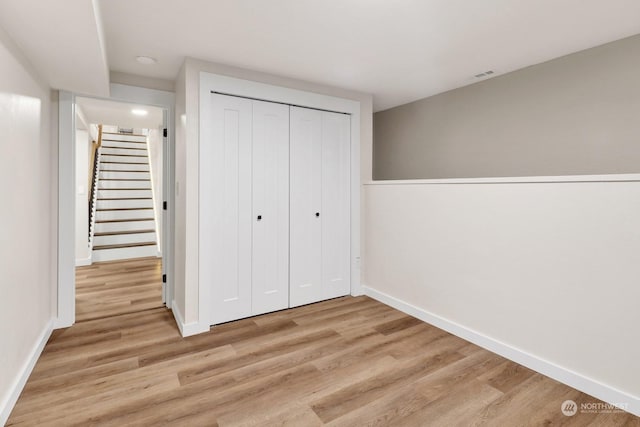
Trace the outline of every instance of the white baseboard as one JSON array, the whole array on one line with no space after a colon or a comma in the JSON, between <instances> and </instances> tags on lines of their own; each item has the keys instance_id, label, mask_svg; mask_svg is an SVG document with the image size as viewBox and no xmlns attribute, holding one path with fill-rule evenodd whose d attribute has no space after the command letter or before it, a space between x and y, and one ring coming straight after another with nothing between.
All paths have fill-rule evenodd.
<instances>
[{"instance_id":1,"label":"white baseboard","mask_svg":"<svg viewBox=\"0 0 640 427\"><path fill-rule=\"evenodd\" d=\"M92 265L92 258L90 257L86 258L79 258L81 259L76 258L75 263L76 266L87 266Z\"/></svg>"},{"instance_id":2,"label":"white baseboard","mask_svg":"<svg viewBox=\"0 0 640 427\"><path fill-rule=\"evenodd\" d=\"M53 329L53 319L47 323L47 324L35 343L29 355L24 364L14 379L9 391L0 403L0 425L5 425L32 371L52 333Z\"/></svg>"},{"instance_id":3,"label":"white baseboard","mask_svg":"<svg viewBox=\"0 0 640 427\"><path fill-rule=\"evenodd\" d=\"M52 329L62 329L70 327L75 323L75 317L71 320L62 320L59 318L55 318L52 322Z\"/></svg>"},{"instance_id":4,"label":"white baseboard","mask_svg":"<svg viewBox=\"0 0 640 427\"><path fill-rule=\"evenodd\" d=\"M623 409L635 415L640 416L640 399L634 396L558 365L551 362L456 323L377 290L363 286L365 295L439 328L497 354L574 388L611 404L627 404Z\"/></svg>"},{"instance_id":5,"label":"white baseboard","mask_svg":"<svg viewBox=\"0 0 640 427\"><path fill-rule=\"evenodd\" d=\"M352 279L352 283L350 295L354 297L360 296L365 294L364 291L364 287L360 284L354 285L353 281Z\"/></svg>"},{"instance_id":6,"label":"white baseboard","mask_svg":"<svg viewBox=\"0 0 640 427\"><path fill-rule=\"evenodd\" d=\"M182 337L186 337L210 331L209 330L209 327L204 328L197 322L185 323L184 318L175 301L175 299L172 303L172 311Z\"/></svg>"}]
</instances>

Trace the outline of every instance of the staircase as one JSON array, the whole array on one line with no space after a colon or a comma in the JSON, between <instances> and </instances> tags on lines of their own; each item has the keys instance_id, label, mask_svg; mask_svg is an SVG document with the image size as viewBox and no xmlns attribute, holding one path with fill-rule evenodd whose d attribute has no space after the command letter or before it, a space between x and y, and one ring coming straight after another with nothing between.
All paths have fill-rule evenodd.
<instances>
[{"instance_id":1,"label":"staircase","mask_svg":"<svg viewBox=\"0 0 640 427\"><path fill-rule=\"evenodd\" d=\"M157 256L157 240L153 198L146 136L139 135L103 132L99 150L94 187L94 198L91 229L92 261L95 262L153 256Z\"/></svg>"}]
</instances>

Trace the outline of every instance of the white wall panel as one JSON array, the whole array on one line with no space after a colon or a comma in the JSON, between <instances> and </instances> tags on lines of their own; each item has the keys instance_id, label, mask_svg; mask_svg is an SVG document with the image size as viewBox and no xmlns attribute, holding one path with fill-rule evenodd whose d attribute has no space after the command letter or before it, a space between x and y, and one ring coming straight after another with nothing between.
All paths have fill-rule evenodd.
<instances>
[{"instance_id":1,"label":"white wall panel","mask_svg":"<svg viewBox=\"0 0 640 427\"><path fill-rule=\"evenodd\" d=\"M510 182L505 179L494 183L481 182L422 183L416 182L366 185L366 213L367 259L365 279L367 287L458 327L468 329L485 341L490 341L586 379L581 384L598 384L588 392L594 394L604 390L616 390L636 397L626 402L640 410L640 370L636 369L640 354L640 344L636 327L640 322L640 312L637 306L640 299L640 184L636 176L633 182Z\"/></svg>"},{"instance_id":2,"label":"white wall panel","mask_svg":"<svg viewBox=\"0 0 640 427\"><path fill-rule=\"evenodd\" d=\"M0 285L3 306L0 312L0 399L0 425L4 425L51 331L51 324L57 313L53 308L57 303L56 285L57 273L56 264L59 257L72 268L74 263L74 220L75 202L72 190L76 184L73 178L74 164L66 170L61 185L67 185L69 192L66 201L71 216L65 218L65 241L69 250L62 254L57 253L57 195L58 181L55 177L58 154L56 132L50 121L52 111L51 92L49 86L33 78L38 74L6 33L0 27L0 127L2 134L0 141L0 180L3 184L0 214L0 267L2 278ZM73 139L69 139L65 155L73 152Z\"/></svg>"}]
</instances>

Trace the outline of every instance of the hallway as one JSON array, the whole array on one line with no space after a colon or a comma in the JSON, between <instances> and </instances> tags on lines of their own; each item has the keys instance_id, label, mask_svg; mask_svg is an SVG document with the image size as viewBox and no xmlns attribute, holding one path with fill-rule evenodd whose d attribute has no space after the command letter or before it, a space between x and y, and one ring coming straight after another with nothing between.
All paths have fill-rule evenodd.
<instances>
[{"instance_id":1,"label":"hallway","mask_svg":"<svg viewBox=\"0 0 640 427\"><path fill-rule=\"evenodd\" d=\"M137 312L150 309L163 307L162 298L162 258L149 257L129 260L95 263L90 266L76 268L76 322L79 322Z\"/></svg>"}]
</instances>

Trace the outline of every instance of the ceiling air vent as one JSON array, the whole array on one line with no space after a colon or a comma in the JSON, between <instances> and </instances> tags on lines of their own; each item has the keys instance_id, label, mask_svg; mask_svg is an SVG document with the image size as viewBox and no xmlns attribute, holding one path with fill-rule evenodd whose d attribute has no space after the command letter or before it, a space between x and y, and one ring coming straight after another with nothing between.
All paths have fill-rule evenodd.
<instances>
[{"instance_id":1,"label":"ceiling air vent","mask_svg":"<svg viewBox=\"0 0 640 427\"><path fill-rule=\"evenodd\" d=\"M493 70L489 70L482 73L478 74L477 74L473 77L477 78L481 78L486 77L495 73L494 72Z\"/></svg>"}]
</instances>

